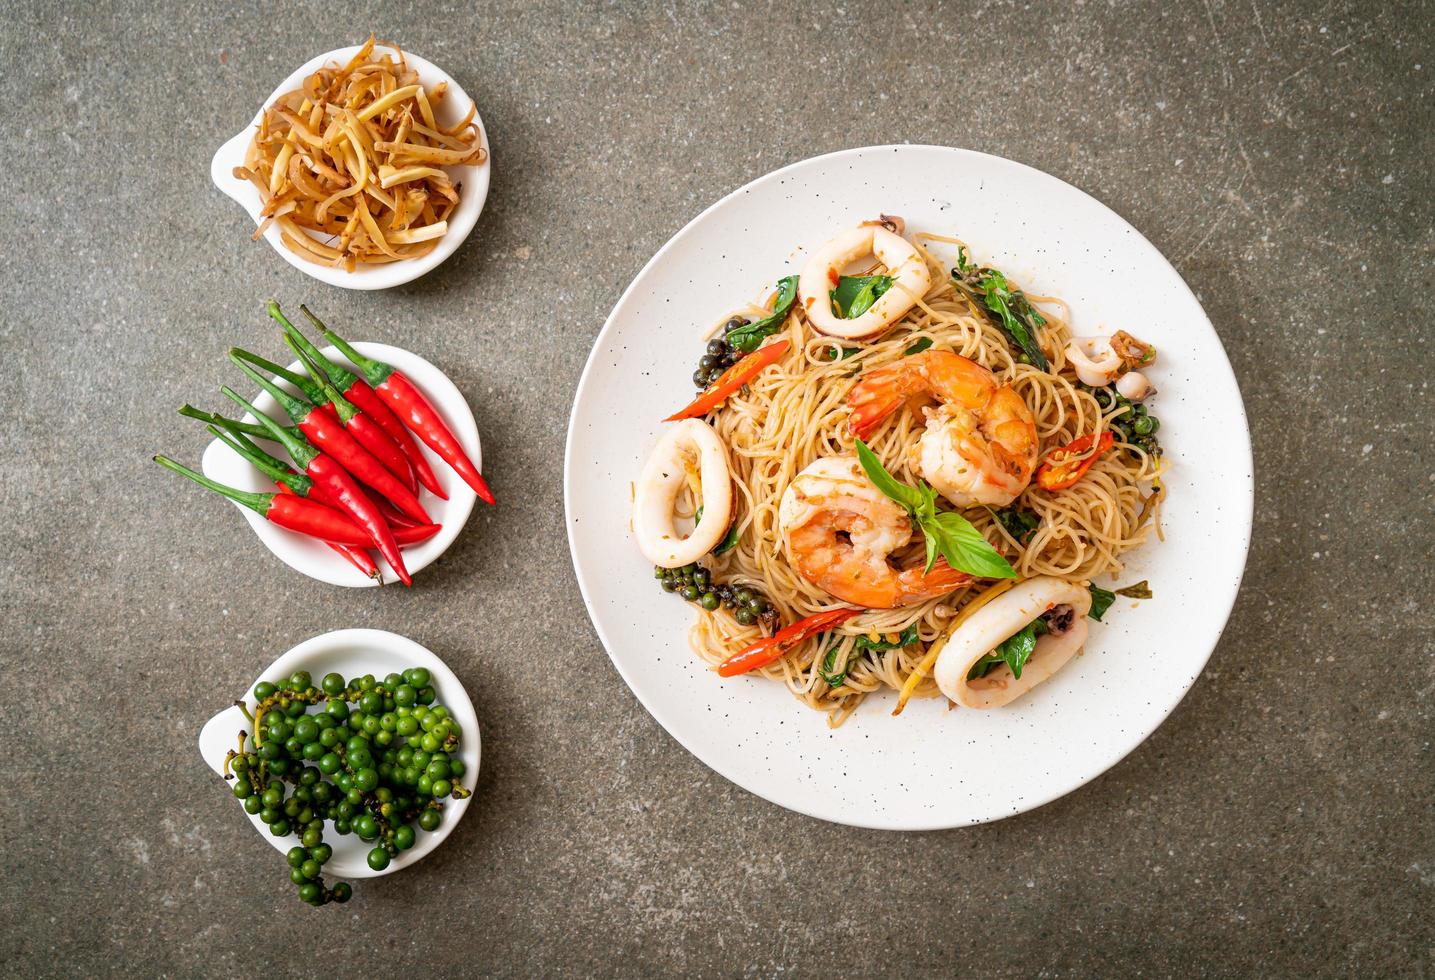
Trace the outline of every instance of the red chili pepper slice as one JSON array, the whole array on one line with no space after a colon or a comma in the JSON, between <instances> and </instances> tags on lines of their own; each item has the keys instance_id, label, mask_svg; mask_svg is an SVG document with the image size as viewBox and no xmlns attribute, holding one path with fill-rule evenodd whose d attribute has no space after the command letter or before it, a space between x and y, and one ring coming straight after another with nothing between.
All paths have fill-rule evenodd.
<instances>
[{"instance_id":1,"label":"red chili pepper slice","mask_svg":"<svg viewBox=\"0 0 1435 980\"><path fill-rule=\"evenodd\" d=\"M1094 435L1082 436L1063 447L1051 451L1036 471L1035 478L1041 488L1050 491L1067 489L1079 481L1101 455L1111 448L1114 440L1111 430L1101 432L1094 451L1090 451L1095 439Z\"/></svg>"},{"instance_id":2,"label":"red chili pepper slice","mask_svg":"<svg viewBox=\"0 0 1435 980\"><path fill-rule=\"evenodd\" d=\"M412 434L366 381L331 360L305 337L284 315L276 302L270 301L268 308L269 315L282 325L287 333L323 371L339 392L379 426L393 441L411 465L419 483L441 499L447 500L449 496L437 479L424 454L415 441ZM328 328L302 303L299 310L322 332Z\"/></svg>"},{"instance_id":3,"label":"red chili pepper slice","mask_svg":"<svg viewBox=\"0 0 1435 980\"><path fill-rule=\"evenodd\" d=\"M322 328L323 335L341 351L362 373L375 392L393 411L400 421L452 467L480 498L492 506L496 501L483 476L473 464L454 435L434 408L414 384L400 371L391 365L362 355L348 343L328 328Z\"/></svg>"},{"instance_id":4,"label":"red chili pepper slice","mask_svg":"<svg viewBox=\"0 0 1435 980\"><path fill-rule=\"evenodd\" d=\"M739 390L767 366L779 359L792 346L788 339L781 339L748 355L728 369L695 400L682 410L663 421L673 421L703 416L718 406L729 396Z\"/></svg>"},{"instance_id":5,"label":"red chili pepper slice","mask_svg":"<svg viewBox=\"0 0 1435 980\"><path fill-rule=\"evenodd\" d=\"M718 675L725 677L736 676L767 665L783 656L799 643L810 636L827 630L861 613L859 609L845 608L818 613L801 620L745 648L721 664L718 669Z\"/></svg>"}]
</instances>

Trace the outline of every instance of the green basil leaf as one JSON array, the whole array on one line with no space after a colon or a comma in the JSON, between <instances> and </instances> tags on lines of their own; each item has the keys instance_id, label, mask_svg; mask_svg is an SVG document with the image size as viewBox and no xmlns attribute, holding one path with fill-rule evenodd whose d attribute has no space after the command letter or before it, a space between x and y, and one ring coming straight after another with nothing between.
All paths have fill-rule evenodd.
<instances>
[{"instance_id":1,"label":"green basil leaf","mask_svg":"<svg viewBox=\"0 0 1435 980\"><path fill-rule=\"evenodd\" d=\"M841 318L854 319L868 311L875 302L891 288L893 281L892 277L883 275L858 277L840 276L836 288L830 291L833 314Z\"/></svg>"},{"instance_id":2,"label":"green basil leaf","mask_svg":"<svg viewBox=\"0 0 1435 980\"><path fill-rule=\"evenodd\" d=\"M959 514L947 510L920 524L925 534L936 539L938 548L951 567L978 577L993 578L1016 578L1016 573L1010 564L981 534L974 526Z\"/></svg>"},{"instance_id":3,"label":"green basil leaf","mask_svg":"<svg viewBox=\"0 0 1435 980\"><path fill-rule=\"evenodd\" d=\"M1022 629L997 646L992 653L986 654L975 663L969 672L967 680L972 680L985 675L998 664L1005 663L1010 668L1015 679L1020 679L1023 668L1035 650L1037 638L1050 631L1044 618L1037 617Z\"/></svg>"},{"instance_id":4,"label":"green basil leaf","mask_svg":"<svg viewBox=\"0 0 1435 980\"><path fill-rule=\"evenodd\" d=\"M840 644L834 644L826 653L822 663L819 667L819 672L825 682L832 688L840 687L845 680L847 672L851 662L856 656L855 650L849 654L848 661L840 672L835 670L835 660Z\"/></svg>"},{"instance_id":5,"label":"green basil leaf","mask_svg":"<svg viewBox=\"0 0 1435 980\"><path fill-rule=\"evenodd\" d=\"M719 556L736 547L739 541L739 534L736 521L729 528L725 538L710 552L714 556Z\"/></svg>"},{"instance_id":6,"label":"green basil leaf","mask_svg":"<svg viewBox=\"0 0 1435 980\"><path fill-rule=\"evenodd\" d=\"M709 553L715 556L719 556L737 545L739 538L736 522L730 525L726 537ZM699 505L694 515L694 525L701 521L704 506Z\"/></svg>"},{"instance_id":7,"label":"green basil leaf","mask_svg":"<svg viewBox=\"0 0 1435 980\"><path fill-rule=\"evenodd\" d=\"M1041 523L1039 518L1034 512L1011 507L997 510L987 507L989 511L1002 527L1020 544L1024 544L1035 532Z\"/></svg>"},{"instance_id":8,"label":"green basil leaf","mask_svg":"<svg viewBox=\"0 0 1435 980\"><path fill-rule=\"evenodd\" d=\"M912 512L923 506L925 498L920 491L899 482L888 473L874 452L859 438L856 442L856 452L859 462L867 476L882 493Z\"/></svg>"},{"instance_id":9,"label":"green basil leaf","mask_svg":"<svg viewBox=\"0 0 1435 980\"><path fill-rule=\"evenodd\" d=\"M995 654L984 654L970 669L967 678L968 682L984 676L998 665L1004 662L1003 658Z\"/></svg>"},{"instance_id":10,"label":"green basil leaf","mask_svg":"<svg viewBox=\"0 0 1435 980\"><path fill-rule=\"evenodd\" d=\"M1003 273L998 270L976 266L970 259L964 247L959 247L957 265L952 271L952 279L955 284L980 301L990 319L1006 333L1009 343L1020 354L1020 359L1043 370L1048 370L1049 364L1037 340L1038 329L1046 323L1045 319L1020 290L1013 289Z\"/></svg>"},{"instance_id":11,"label":"green basil leaf","mask_svg":"<svg viewBox=\"0 0 1435 980\"><path fill-rule=\"evenodd\" d=\"M1115 594L1126 597L1138 599L1151 599L1153 594L1146 579L1132 585L1115 590Z\"/></svg>"},{"instance_id":12,"label":"green basil leaf","mask_svg":"<svg viewBox=\"0 0 1435 980\"><path fill-rule=\"evenodd\" d=\"M726 335L726 339L733 348L744 353L750 353L758 348L763 340L779 331L786 320L797 294L798 276L788 276L777 281L777 295L773 311L767 316L739 328Z\"/></svg>"},{"instance_id":13,"label":"green basil leaf","mask_svg":"<svg viewBox=\"0 0 1435 980\"><path fill-rule=\"evenodd\" d=\"M834 643L828 650L818 670L825 682L834 688L839 687L845 680L848 671L857 658L866 652L881 652L912 645L919 640L917 624L912 624L902 631L896 643L883 640L872 641L866 636L860 636L856 640L841 671L835 671L835 660L841 641Z\"/></svg>"},{"instance_id":14,"label":"green basil leaf","mask_svg":"<svg viewBox=\"0 0 1435 980\"><path fill-rule=\"evenodd\" d=\"M922 352L932 347L934 342L931 337L922 337L915 341L904 350L904 356L911 356Z\"/></svg>"},{"instance_id":15,"label":"green basil leaf","mask_svg":"<svg viewBox=\"0 0 1435 980\"><path fill-rule=\"evenodd\" d=\"M1044 324L1045 320L1031 306L1020 291L1013 291L1004 275L996 270L989 270L979 283L984 296L984 302L1028 362L1044 371L1048 369L1048 362L1036 339L1036 329Z\"/></svg>"},{"instance_id":16,"label":"green basil leaf","mask_svg":"<svg viewBox=\"0 0 1435 980\"><path fill-rule=\"evenodd\" d=\"M1011 566L964 517L954 512L936 512L936 492L923 481L913 488L899 482L886 471L877 457L859 438L855 443L858 459L868 477L881 492L907 509L926 537L927 571L931 568L939 551L952 568L980 577L997 578L1017 577Z\"/></svg>"},{"instance_id":17,"label":"green basil leaf","mask_svg":"<svg viewBox=\"0 0 1435 980\"><path fill-rule=\"evenodd\" d=\"M1101 588L1093 583L1087 586L1092 598L1091 606L1087 615L1094 620L1101 621L1103 616L1115 600L1117 593Z\"/></svg>"}]
</instances>

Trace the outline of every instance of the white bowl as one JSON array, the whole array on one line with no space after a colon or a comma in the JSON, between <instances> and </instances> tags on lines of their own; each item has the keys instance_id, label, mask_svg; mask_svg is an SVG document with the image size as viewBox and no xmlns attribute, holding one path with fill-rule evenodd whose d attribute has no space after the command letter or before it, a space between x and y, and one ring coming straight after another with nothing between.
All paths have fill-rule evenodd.
<instances>
[{"instance_id":1,"label":"white bowl","mask_svg":"<svg viewBox=\"0 0 1435 980\"><path fill-rule=\"evenodd\" d=\"M436 409L474 463L481 471L482 455L475 419L461 393L441 371L423 358L401 349L378 343L358 342L352 344L363 355L392 364L409 378ZM419 500L435 523L443 528L429 540L402 549L405 564L412 577L433 562L450 546L465 525L477 498L472 489L415 435L415 442L450 499L444 501L420 487ZM351 587L372 587L380 584L361 573L344 558L318 540L279 527L248 508L235 504L266 547L286 564L308 576L330 584ZM225 444L215 439L206 449L200 465L205 474L216 481L242 490L265 493L275 491L273 481ZM260 392L247 399L257 408L283 424L288 417L268 392ZM234 418L239 406L220 395L215 403L199 407ZM237 380L229 386L241 394L251 389L248 380L236 371ZM378 560L384 584L400 581L382 560ZM259 445L282 459L287 457L280 446L258 439ZM338 364L348 363L332 345L322 352ZM306 373L297 360L287 366L297 374ZM296 390L289 383L276 379L277 386L292 393ZM256 421L247 412L242 419Z\"/></svg>"},{"instance_id":2,"label":"white bowl","mask_svg":"<svg viewBox=\"0 0 1435 980\"><path fill-rule=\"evenodd\" d=\"M458 678L431 652L410 639L386 631L369 629L345 629L324 634L304 641L275 660L243 694L252 713L252 690L259 681L285 679L298 670L307 670L316 681L332 671L342 674L346 680L369 673L379 677L411 667L424 667L430 671L438 705L443 704L461 727L461 758L466 774L457 782L470 791L476 788L481 756L480 728L472 703ZM374 846L352 834L339 836L328 821L323 839L334 851L324 870L332 878L370 878L386 875L413 865L434 850L451 833L468 807L473 795L444 802L440 826L433 832L417 831L415 846L398 854L383 871L374 871L367 863L367 854ZM200 732L199 747L203 759L221 778L226 753L237 746L238 732L254 730L237 706L231 706L211 718ZM244 814L271 845L282 853L301 843L296 835L275 837L257 815ZM243 813L240 801L234 800L235 809ZM226 789L234 783L223 781Z\"/></svg>"},{"instance_id":3,"label":"white bowl","mask_svg":"<svg viewBox=\"0 0 1435 980\"><path fill-rule=\"evenodd\" d=\"M460 203L448 220L448 229L434 250L419 258L384 264L359 264L352 273L342 268L319 265L302 259L283 245L277 225L271 225L263 236L285 261L309 275L331 285L360 290L382 289L407 283L429 272L452 254L471 232L482 210L489 189L491 157L488 132L477 112L474 118L486 156L482 164L443 168L460 188ZM360 50L360 46L350 46L319 55L298 68L275 89L256 113L250 125L220 147L211 161L211 178L219 189L240 204L259 225L262 205L257 189L248 181L234 177L233 169L244 164L247 148L267 106L283 94L299 87L307 76L327 63L344 64ZM435 110L441 124L456 125L472 100L453 78L428 61L405 50L404 57L417 72L421 83L428 89L441 82L448 83L448 94Z\"/></svg>"}]
</instances>

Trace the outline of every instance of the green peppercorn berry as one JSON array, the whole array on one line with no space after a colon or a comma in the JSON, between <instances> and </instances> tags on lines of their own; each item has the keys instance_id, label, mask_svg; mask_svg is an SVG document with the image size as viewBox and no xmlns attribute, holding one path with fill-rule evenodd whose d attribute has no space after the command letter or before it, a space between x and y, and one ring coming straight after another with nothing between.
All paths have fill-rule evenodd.
<instances>
[{"instance_id":1,"label":"green peppercorn berry","mask_svg":"<svg viewBox=\"0 0 1435 980\"><path fill-rule=\"evenodd\" d=\"M338 882L332 890L332 897L335 902L344 903L348 901L352 894L352 887L346 882Z\"/></svg>"},{"instance_id":2,"label":"green peppercorn berry","mask_svg":"<svg viewBox=\"0 0 1435 980\"><path fill-rule=\"evenodd\" d=\"M701 599L700 604L703 609L709 611L714 611L720 606L720 599L714 592L706 592Z\"/></svg>"},{"instance_id":3,"label":"green peppercorn berry","mask_svg":"<svg viewBox=\"0 0 1435 980\"><path fill-rule=\"evenodd\" d=\"M442 819L441 811L432 808L428 808L421 812L418 819L419 824L422 829L428 832L433 832L438 828Z\"/></svg>"},{"instance_id":4,"label":"green peppercorn berry","mask_svg":"<svg viewBox=\"0 0 1435 980\"><path fill-rule=\"evenodd\" d=\"M400 850L406 850L410 848L414 845L416 838L413 828L407 825L401 825L394 830L393 844Z\"/></svg>"},{"instance_id":5,"label":"green peppercorn berry","mask_svg":"<svg viewBox=\"0 0 1435 980\"><path fill-rule=\"evenodd\" d=\"M322 901L322 889L317 883L311 882L307 882L299 887L298 895L301 900L307 903L314 904Z\"/></svg>"},{"instance_id":6,"label":"green peppercorn berry","mask_svg":"<svg viewBox=\"0 0 1435 980\"><path fill-rule=\"evenodd\" d=\"M752 625L756 618L755 614L746 606L742 606L734 613L734 617L739 624L745 626Z\"/></svg>"},{"instance_id":7,"label":"green peppercorn berry","mask_svg":"<svg viewBox=\"0 0 1435 980\"><path fill-rule=\"evenodd\" d=\"M255 686L253 693L256 700L261 701L265 700L273 696L277 691L276 685L267 681L262 681Z\"/></svg>"},{"instance_id":8,"label":"green peppercorn berry","mask_svg":"<svg viewBox=\"0 0 1435 980\"><path fill-rule=\"evenodd\" d=\"M324 675L321 682L321 686L325 693L335 697L344 691L344 681L341 675L335 672L331 672Z\"/></svg>"},{"instance_id":9,"label":"green peppercorn berry","mask_svg":"<svg viewBox=\"0 0 1435 980\"><path fill-rule=\"evenodd\" d=\"M387 868L390 862L390 855L386 849L381 846L374 848L368 852L367 858L367 862L370 868L376 871L382 871Z\"/></svg>"},{"instance_id":10,"label":"green peppercorn berry","mask_svg":"<svg viewBox=\"0 0 1435 980\"><path fill-rule=\"evenodd\" d=\"M696 601L700 594L698 588L692 585L687 585L682 588L681 593L682 598L688 601Z\"/></svg>"}]
</instances>

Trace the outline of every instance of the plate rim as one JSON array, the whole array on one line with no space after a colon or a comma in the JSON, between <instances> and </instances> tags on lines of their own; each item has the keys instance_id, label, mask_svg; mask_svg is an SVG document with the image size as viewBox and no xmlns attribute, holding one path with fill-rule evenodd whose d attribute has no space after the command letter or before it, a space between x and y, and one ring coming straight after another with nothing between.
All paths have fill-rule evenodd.
<instances>
[{"instance_id":1,"label":"plate rim","mask_svg":"<svg viewBox=\"0 0 1435 980\"><path fill-rule=\"evenodd\" d=\"M565 438L563 483L565 528L571 562L588 617L611 663L633 696L666 733L707 768L752 795L781 808L830 823L873 830L915 832L953 829L994 822L1038 809L1077 790L1115 768L1150 737L1174 712L1204 671L1228 625L1248 565L1254 513L1255 474L1249 423L1239 382L1218 331L1196 295L1174 264L1139 230L1105 202L1062 178L1010 158L965 148L921 143L900 143L853 147L803 158L753 178L714 201L677 230L634 275L613 306L593 341L575 390ZM826 161L885 151L934 151L991 162L1029 172L1035 179L1054 181L1096 205L1166 265L1194 304L1217 346L1232 383L1244 449L1244 490L1238 524L1242 540L1240 567L1229 590L1214 638L1196 668L1149 726L1099 770L1080 774L1046 794L1037 794L1009 812L986 818L866 821L827 814L803 802L792 803L776 800L739 778L740 767L716 765L667 722L668 712L643 696L616 655L597 614L580 562L574 532L574 444L579 408L587 392L602 344L637 286L663 257L689 236L708 215L760 183L779 179L799 168Z\"/></svg>"}]
</instances>

